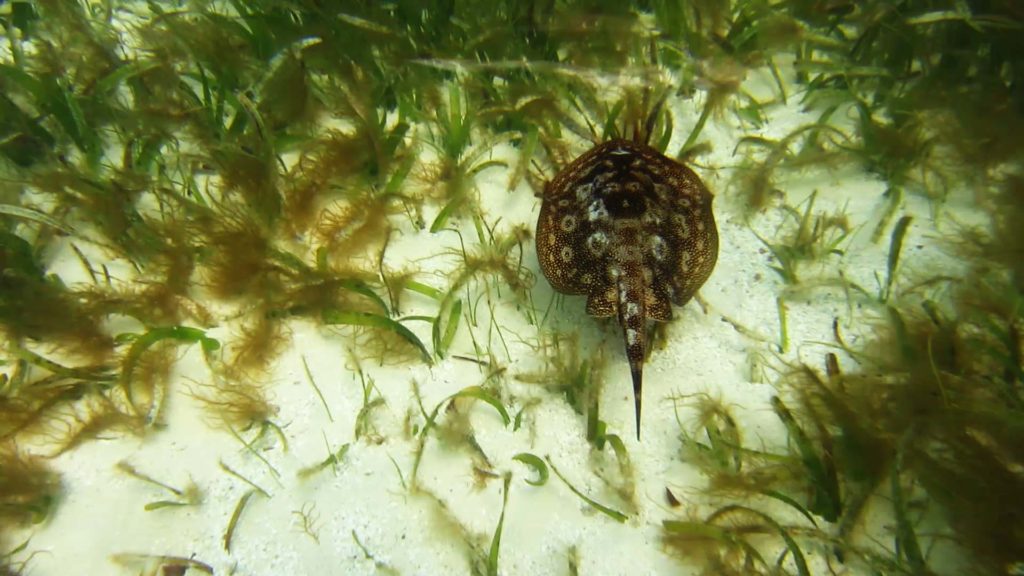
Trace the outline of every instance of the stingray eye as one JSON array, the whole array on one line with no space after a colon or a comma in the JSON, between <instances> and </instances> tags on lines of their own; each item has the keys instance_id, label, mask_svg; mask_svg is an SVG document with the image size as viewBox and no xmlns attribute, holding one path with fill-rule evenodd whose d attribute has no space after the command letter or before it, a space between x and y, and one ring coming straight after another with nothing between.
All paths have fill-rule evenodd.
<instances>
[{"instance_id":1,"label":"stingray eye","mask_svg":"<svg viewBox=\"0 0 1024 576\"><path fill-rule=\"evenodd\" d=\"M622 191L607 196L605 202L608 212L612 218L619 219L633 219L640 218L646 213L647 209L646 201L642 195L631 193L624 189Z\"/></svg>"}]
</instances>

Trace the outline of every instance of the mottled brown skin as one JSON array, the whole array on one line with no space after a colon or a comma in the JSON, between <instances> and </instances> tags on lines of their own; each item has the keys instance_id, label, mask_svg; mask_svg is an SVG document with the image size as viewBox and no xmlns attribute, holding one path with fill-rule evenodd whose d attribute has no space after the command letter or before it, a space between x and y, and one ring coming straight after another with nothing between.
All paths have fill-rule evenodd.
<instances>
[{"instance_id":1,"label":"mottled brown skin","mask_svg":"<svg viewBox=\"0 0 1024 576\"><path fill-rule=\"evenodd\" d=\"M595 146L560 172L545 186L536 235L537 252L542 271L557 292L587 296L586 313L597 318L615 316L622 327L633 384L637 437L639 441L642 397L642 373L645 356L647 320L666 322L672 319L672 304L683 306L709 277L717 260L718 236L712 210L712 196L694 172L642 143L616 139Z\"/></svg>"}]
</instances>

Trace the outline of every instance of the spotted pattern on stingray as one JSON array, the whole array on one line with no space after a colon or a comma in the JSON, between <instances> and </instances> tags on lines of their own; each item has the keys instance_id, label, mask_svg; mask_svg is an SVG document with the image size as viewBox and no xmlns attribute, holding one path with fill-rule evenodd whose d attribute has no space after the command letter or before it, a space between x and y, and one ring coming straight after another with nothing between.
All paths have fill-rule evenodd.
<instances>
[{"instance_id":1,"label":"spotted pattern on stingray","mask_svg":"<svg viewBox=\"0 0 1024 576\"><path fill-rule=\"evenodd\" d=\"M717 258L718 236L712 211L712 195L693 171L642 143L616 139L595 146L563 169L545 186L535 239L541 270L554 288L561 293L587 295L586 313L596 317L615 316L621 325L633 381L637 436L639 440L642 396L642 372L645 355L647 320L667 322L672 318L671 304L683 306L710 276Z\"/></svg>"}]
</instances>

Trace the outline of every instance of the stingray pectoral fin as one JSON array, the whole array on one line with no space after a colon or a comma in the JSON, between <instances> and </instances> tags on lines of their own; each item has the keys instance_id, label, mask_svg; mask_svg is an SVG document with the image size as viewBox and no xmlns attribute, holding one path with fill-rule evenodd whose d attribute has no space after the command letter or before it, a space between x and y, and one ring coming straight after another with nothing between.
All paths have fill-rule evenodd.
<instances>
[{"instance_id":1,"label":"stingray pectoral fin","mask_svg":"<svg viewBox=\"0 0 1024 576\"><path fill-rule=\"evenodd\" d=\"M649 291L645 305L645 312L648 319L660 322L668 322L672 320L673 314L670 300L666 294Z\"/></svg>"},{"instance_id":2,"label":"stingray pectoral fin","mask_svg":"<svg viewBox=\"0 0 1024 576\"><path fill-rule=\"evenodd\" d=\"M588 297L587 301L586 310L587 314L593 317L602 318L613 316L616 312L615 291L592 292Z\"/></svg>"}]
</instances>

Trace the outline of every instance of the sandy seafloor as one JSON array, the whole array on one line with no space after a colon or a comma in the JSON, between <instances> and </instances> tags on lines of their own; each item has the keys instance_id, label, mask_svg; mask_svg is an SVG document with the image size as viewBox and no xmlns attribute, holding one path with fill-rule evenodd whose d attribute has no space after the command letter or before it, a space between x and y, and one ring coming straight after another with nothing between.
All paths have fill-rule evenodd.
<instances>
[{"instance_id":1,"label":"sandy seafloor","mask_svg":"<svg viewBox=\"0 0 1024 576\"><path fill-rule=\"evenodd\" d=\"M353 342L348 332L292 321L292 344L265 376L289 449L274 441L260 445L261 455L279 471L279 478L211 420L187 391L211 378L198 346L182 347L166 409L166 427L143 438L108 436L85 444L51 461L63 478L64 496L52 520L24 532L29 547L18 555L32 576L137 574L141 567L115 563L115 555L165 555L194 558L213 567L217 574L272 575L468 574L473 554L485 556L502 507L502 480L475 483L469 450L441 446L434 435L427 442L417 481L433 498L408 491L416 443L402 429L408 412L418 413L411 385L416 380L428 411L457 390L483 383L491 369L452 356L429 367L421 363L385 365L364 357L362 367L386 403L372 412L373 437L354 440L354 421L362 405L362 389L346 349ZM716 196L714 207L721 240L717 268L700 293L707 309L694 302L676 311L664 348L654 351L645 368L643 442L634 439L632 394L618 327L586 317L583 297L558 298L544 327L579 333L581 354L605 357L601 414L628 449L636 480L635 511L607 486L597 472L614 477L614 456L595 454L585 438L585 420L559 395L516 377L540 371L543 362L534 347L540 333L504 294L492 300L505 345L489 329L486 303L473 332L505 370L499 382L512 415L527 405L519 430L504 425L494 410L479 402L469 406L476 438L498 474L512 473L500 553L500 574L567 575L572 557L580 574L690 574L699 568L671 555L661 542L662 520L698 518L718 505L699 494L705 478L680 455L679 426L696 431L691 395L707 394L727 403L740 425L746 446L785 449L785 431L769 405L777 369L800 361L819 369L826 352L833 352L832 321L837 317L851 345L871 330L870 316L850 307L842 290L817 289L788 301L788 350L780 351L777 298L785 289L758 234L774 239L785 219L778 203L748 221L742 213L733 169L743 160L733 152L739 138L751 135L778 138L817 117L801 112L798 93L768 111L768 123L761 128L740 125L731 111L709 122L702 136L713 148L693 166ZM804 278L842 274L873 291L885 276L890 227L877 242L870 237L885 208L884 183L853 165L776 174L787 204L802 209L811 193L817 190L816 211L844 211L853 230L839 254L803 269ZM941 237L978 218L970 191L953 189L939 212L926 199L908 193L896 214L915 217L904 245L900 281L916 271L943 268L948 275L958 274L957 261L942 251ZM386 264L394 269L414 260L424 272L420 281L443 289L448 283L459 238L452 232L416 231L404 223L387 252ZM489 168L477 180L485 219L503 231L515 224L534 226L540 203L525 182L509 192L509 169ZM595 500L630 514L622 525L589 507L552 474L546 486L531 486L532 469L511 458L522 451L549 458L572 484ZM146 511L144 505L168 495L116 469L121 460L164 482L183 487L191 478L203 495L201 505ZM238 519L230 552L224 550L223 536L238 499L251 488L219 467L222 460L271 494L253 496ZM700 112L704 95L671 103L676 129L669 151L678 150ZM528 242L523 263L536 277L531 296L542 314L553 296ZM51 268L69 284L88 280L70 248L58 256ZM337 466L305 480L296 475L349 442L349 451ZM455 355L475 355L465 317L450 351ZM401 313L435 315L436 304L411 294ZM769 93L771 78L752 71L743 86L754 94ZM826 574L822 550L811 543L804 549L813 574ZM793 524L802 521L794 511L759 500L758 506ZM298 527L296 510L313 511L317 541ZM304 374L304 356L334 418L330 420ZM208 334L229 344L233 324L226 322ZM514 165L516 151L501 144L491 154ZM431 340L428 323L408 323L426 343ZM666 486L683 502L673 510L665 500ZM460 224L468 243L476 236L469 221ZM123 263L110 262L114 276L129 274ZM844 370L856 370L856 363L841 355ZM465 541L453 518L473 540Z\"/></svg>"}]
</instances>

